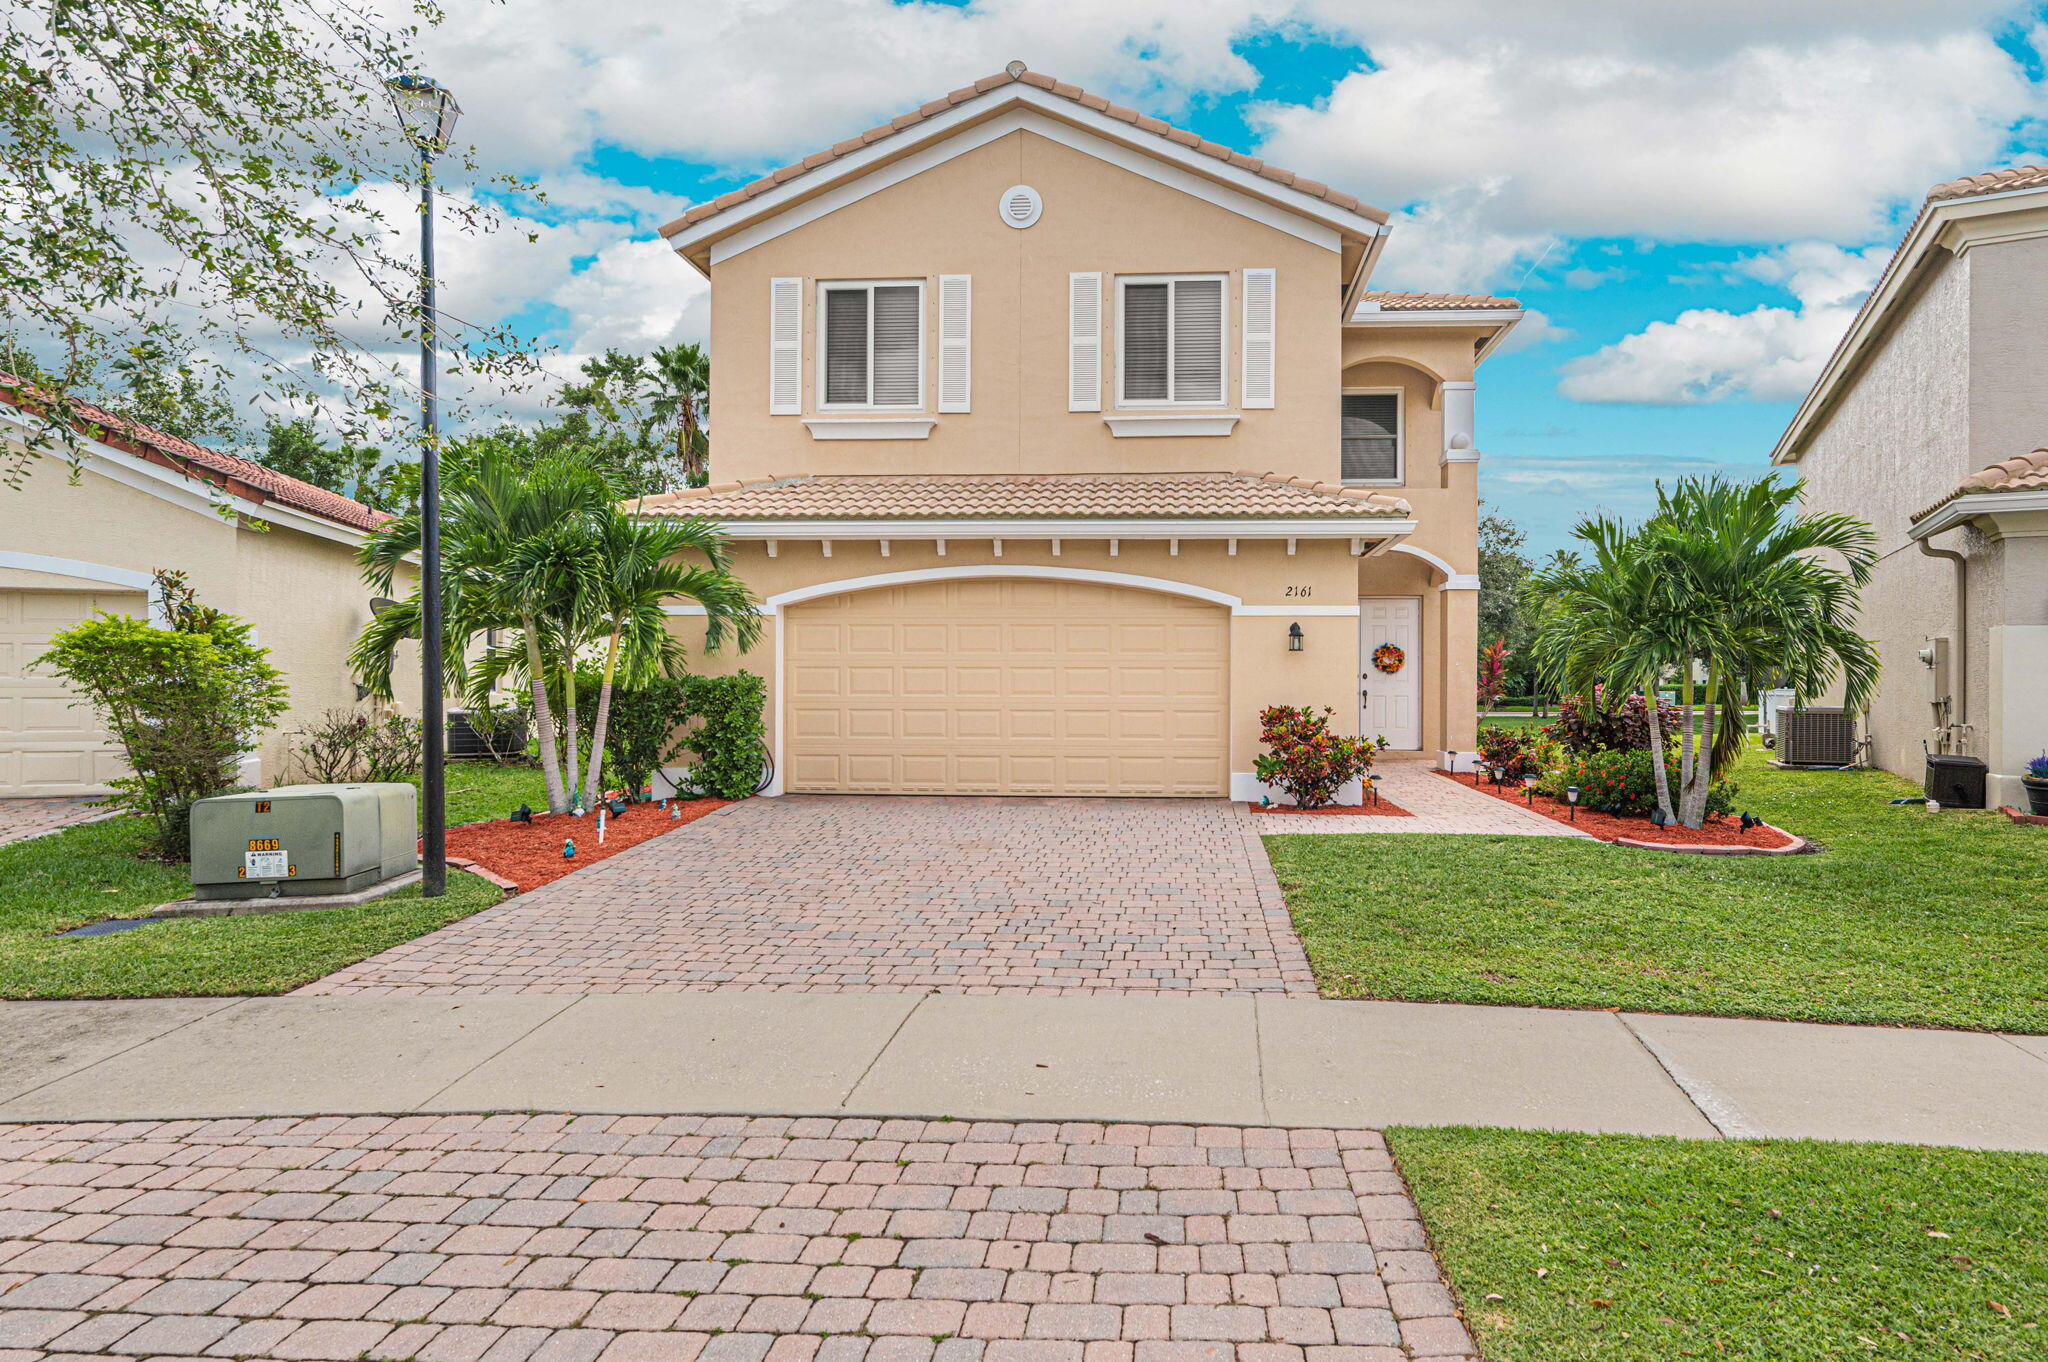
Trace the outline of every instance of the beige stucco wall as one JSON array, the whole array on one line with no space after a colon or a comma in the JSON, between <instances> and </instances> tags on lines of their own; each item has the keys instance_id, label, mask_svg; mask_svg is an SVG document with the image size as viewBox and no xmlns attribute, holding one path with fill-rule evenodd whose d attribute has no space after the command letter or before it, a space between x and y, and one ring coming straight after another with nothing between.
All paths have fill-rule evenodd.
<instances>
[{"instance_id":1,"label":"beige stucco wall","mask_svg":"<svg viewBox=\"0 0 2048 1362\"><path fill-rule=\"evenodd\" d=\"M816 472L957 473L1268 469L1325 479L1337 477L1339 256L1329 250L1021 129L713 266L714 481ZM926 412L935 411L937 277L943 273L972 276L972 411L943 415L927 440L813 441L798 417L768 415L768 300L773 277L805 278L804 408L816 415L816 281L841 279L926 279ZM1116 409L1116 274L1230 273L1227 409L1243 417L1227 437L1115 439L1102 418ZM1239 407L1243 268L1277 269L1278 395L1271 411ZM1067 411L1068 276L1083 270L1104 274L1103 412ZM1044 210L1038 224L1020 231L997 220L998 196L1019 182L1040 190Z\"/></svg>"},{"instance_id":2,"label":"beige stucco wall","mask_svg":"<svg viewBox=\"0 0 2048 1362\"><path fill-rule=\"evenodd\" d=\"M209 510L188 508L86 469L75 486L68 483L65 461L44 455L20 489L0 488L0 548L139 572L171 567L187 573L202 602L249 620L290 686L291 709L258 750L264 785L284 780L291 735L326 709L354 705L354 682L346 662L347 650L368 620L371 595L355 564L355 547L298 530L229 520ZM418 650L407 645L397 675L401 709L418 712ZM0 586L51 589L78 589L71 578L13 571Z\"/></svg>"},{"instance_id":3,"label":"beige stucco wall","mask_svg":"<svg viewBox=\"0 0 2048 1362\"><path fill-rule=\"evenodd\" d=\"M1164 541L1121 541L1113 557L1105 541L1063 541L1058 557L1047 543L1005 541L999 558L988 540L949 540L943 556L931 542L892 542L886 559L875 542L836 542L828 559L816 540L780 542L773 559L757 541L735 546L735 567L763 601L799 588L884 574L987 567L1073 569L1185 583L1239 598L1244 606L1277 610L1272 614L1237 614L1231 619L1230 758L1233 773L1248 773L1259 750L1257 711L1272 703L1329 706L1336 711L1333 728L1348 735L1358 732L1357 667L1358 628L1356 616L1296 613L1296 607L1356 606L1357 566L1343 542L1302 542L1291 557L1281 542L1240 541L1234 557L1222 540L1182 540L1176 555ZM781 723L777 678L776 634L771 620L755 649L743 655L730 645L717 654L705 653L701 618L679 616L671 625L688 650L692 670L719 675L745 667L768 681L771 734ZM1306 635L1301 653L1287 650L1287 629L1298 621Z\"/></svg>"},{"instance_id":4,"label":"beige stucco wall","mask_svg":"<svg viewBox=\"0 0 2048 1362\"><path fill-rule=\"evenodd\" d=\"M1956 567L1921 552L1909 535L1912 514L1944 499L1966 475L2048 442L2048 387L2039 376L2048 356L2048 239L2001 240L1985 225L1959 254L1940 253L1808 443L1796 471L1807 481L1809 507L1852 514L1874 524L1882 557L1863 599L1862 626L1879 647L1884 671L1868 722L1876 761L1915 780L1924 772L1923 742L1933 738L1935 677L1916 655L1934 637L1948 637L1964 681L1958 692L1969 733L1956 747L1990 765L1992 799L2016 802L2024 760L2038 753L2048 698L2026 675L2036 644L2028 630L2048 623L2048 546L2006 517L1983 517L1932 537L1931 544L1966 557L1968 636L1956 638Z\"/></svg>"},{"instance_id":5,"label":"beige stucco wall","mask_svg":"<svg viewBox=\"0 0 2048 1362\"><path fill-rule=\"evenodd\" d=\"M1884 674L1867 722L1877 764L1916 780L1923 772L1922 744L1934 721L1927 670L1916 655L1930 637L1954 633L1953 567L1921 554L1907 534L1912 513L1940 499L1978 464L1971 450L1970 339L1971 271L1982 258L1974 254L1940 261L1815 434L1795 470L1805 481L1807 507L1857 516L1875 526L1881 559L1862 599L1862 626L1879 650ZM1984 655L1981 629L1969 650L1969 710L1984 714ZM1980 536L1950 534L1942 546L1962 548L1979 565L1998 551Z\"/></svg>"}]
</instances>

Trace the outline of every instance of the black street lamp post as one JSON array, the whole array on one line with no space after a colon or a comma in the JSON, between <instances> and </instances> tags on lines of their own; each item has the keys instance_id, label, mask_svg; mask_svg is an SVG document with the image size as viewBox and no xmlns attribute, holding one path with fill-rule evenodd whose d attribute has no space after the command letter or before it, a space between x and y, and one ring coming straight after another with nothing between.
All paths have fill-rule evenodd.
<instances>
[{"instance_id":1,"label":"black street lamp post","mask_svg":"<svg viewBox=\"0 0 2048 1362\"><path fill-rule=\"evenodd\" d=\"M448 148L460 109L450 92L429 78L409 75L387 81L405 131L420 154L420 274L421 497L422 800L422 895L430 898L446 891L446 817L439 483L433 184L433 157Z\"/></svg>"}]
</instances>

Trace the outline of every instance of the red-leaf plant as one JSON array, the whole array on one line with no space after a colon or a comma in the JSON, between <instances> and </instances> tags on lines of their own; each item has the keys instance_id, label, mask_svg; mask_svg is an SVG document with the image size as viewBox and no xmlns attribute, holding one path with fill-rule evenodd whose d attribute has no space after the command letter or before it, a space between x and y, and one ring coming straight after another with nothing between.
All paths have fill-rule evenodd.
<instances>
[{"instance_id":1,"label":"red-leaf plant","mask_svg":"<svg viewBox=\"0 0 2048 1362\"><path fill-rule=\"evenodd\" d=\"M1261 710L1261 740L1271 750L1254 758L1255 775L1263 782L1290 794L1301 808L1315 808L1330 804L1344 784L1367 774L1378 749L1386 746L1385 741L1333 734L1328 729L1334 710L1326 706L1320 714L1311 708L1278 705Z\"/></svg>"}]
</instances>

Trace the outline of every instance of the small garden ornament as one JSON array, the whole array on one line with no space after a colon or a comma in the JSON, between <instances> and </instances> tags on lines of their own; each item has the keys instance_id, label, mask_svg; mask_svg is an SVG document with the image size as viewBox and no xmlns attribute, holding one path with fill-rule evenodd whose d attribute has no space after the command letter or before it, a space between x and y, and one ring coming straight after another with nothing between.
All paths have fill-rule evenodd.
<instances>
[{"instance_id":1,"label":"small garden ornament","mask_svg":"<svg viewBox=\"0 0 2048 1362\"><path fill-rule=\"evenodd\" d=\"M565 839L562 851L562 855L563 859L572 859L578 854L573 840Z\"/></svg>"}]
</instances>

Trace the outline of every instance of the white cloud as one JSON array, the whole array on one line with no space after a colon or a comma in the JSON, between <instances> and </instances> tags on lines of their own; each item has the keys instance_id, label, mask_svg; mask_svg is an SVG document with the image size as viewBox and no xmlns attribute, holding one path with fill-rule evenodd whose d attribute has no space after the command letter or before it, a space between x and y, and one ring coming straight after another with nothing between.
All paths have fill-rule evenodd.
<instances>
[{"instance_id":1,"label":"white cloud","mask_svg":"<svg viewBox=\"0 0 2048 1362\"><path fill-rule=\"evenodd\" d=\"M1760 306L1744 313L1713 309L1689 309L1671 321L1660 321L1563 367L1559 391L1567 398L1585 402L1687 405L1733 398L1792 400L1802 397L1822 368L1890 254L1882 247L1853 252L1821 242L1802 242L1737 261L1733 274L1782 287L1796 299L1794 307Z\"/></svg>"},{"instance_id":2,"label":"white cloud","mask_svg":"<svg viewBox=\"0 0 2048 1362\"><path fill-rule=\"evenodd\" d=\"M1392 217L1386 254L1374 274L1375 287L1429 291L1469 292L1513 285L1560 243L1554 236L1541 232L1507 232L1492 225L1493 203L1502 188L1499 180L1454 190Z\"/></svg>"},{"instance_id":3,"label":"white cloud","mask_svg":"<svg viewBox=\"0 0 2048 1362\"><path fill-rule=\"evenodd\" d=\"M1385 203L1439 200L1477 182L1491 186L1484 223L1497 232L1708 240L1773 240L1799 236L1862 241L1884 231L1893 205L1938 181L1997 160L2014 122L2043 112L2042 92L1987 33L1954 31L1932 36L1817 35L1802 43L1744 46L1701 56L1580 42L1584 31L1535 6L1555 27L1547 39L1505 40L1484 26L1485 39L1451 44L1420 38L1373 45L1376 68L1347 76L1315 106L1258 104L1250 115L1265 134L1260 154Z\"/></svg>"}]
</instances>

